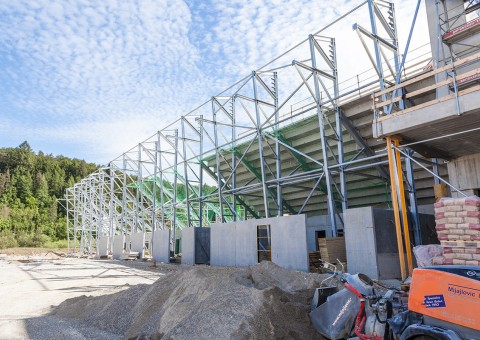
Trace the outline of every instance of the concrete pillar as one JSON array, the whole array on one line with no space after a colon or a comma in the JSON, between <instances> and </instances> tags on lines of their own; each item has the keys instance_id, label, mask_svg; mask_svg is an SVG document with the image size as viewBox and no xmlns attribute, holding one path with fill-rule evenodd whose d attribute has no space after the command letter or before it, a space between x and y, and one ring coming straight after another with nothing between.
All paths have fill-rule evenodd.
<instances>
[{"instance_id":1,"label":"concrete pillar","mask_svg":"<svg viewBox=\"0 0 480 340\"><path fill-rule=\"evenodd\" d=\"M443 43L441 36L445 32L439 29L439 13L444 20L446 14L451 17L458 14L463 10L464 0L445 0L445 6L447 10L445 15L444 9L443 2L439 0L430 0L432 1L425 1L426 10L432 57L434 63L433 67L441 67L450 62L451 52L449 47ZM438 89L437 96L442 97L448 94L448 86L444 86ZM443 72L436 75L436 82L440 82L446 80L447 75ZM452 45L452 53L458 53L466 48L459 45ZM455 27L464 23L465 23L465 14L455 22ZM446 26L442 24L442 28L445 30ZM436 3L438 1L438 9Z\"/></svg>"}]
</instances>

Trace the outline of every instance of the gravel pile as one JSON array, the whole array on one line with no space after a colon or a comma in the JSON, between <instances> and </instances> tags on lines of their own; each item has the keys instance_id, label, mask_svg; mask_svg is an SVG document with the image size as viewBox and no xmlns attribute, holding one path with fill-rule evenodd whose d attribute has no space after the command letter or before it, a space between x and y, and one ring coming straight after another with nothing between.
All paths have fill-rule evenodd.
<instances>
[{"instance_id":1,"label":"gravel pile","mask_svg":"<svg viewBox=\"0 0 480 340\"><path fill-rule=\"evenodd\" d=\"M321 339L311 324L308 315L310 302L315 288L319 287L325 275L306 273L283 269L270 262L262 262L261 264L247 268L234 268L199 266L186 267L162 277L150 285L138 285L118 293L97 297L82 296L64 301L47 318L55 318L62 323L66 322L81 333L86 324L90 330L97 329L100 334L111 334L113 338L118 336L130 339L228 339L271 339L276 338Z\"/></svg>"}]
</instances>

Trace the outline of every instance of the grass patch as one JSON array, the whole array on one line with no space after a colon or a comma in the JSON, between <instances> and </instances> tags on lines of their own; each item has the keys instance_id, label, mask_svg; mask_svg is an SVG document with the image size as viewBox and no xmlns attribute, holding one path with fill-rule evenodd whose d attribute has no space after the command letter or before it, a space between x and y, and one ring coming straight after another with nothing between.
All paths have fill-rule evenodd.
<instances>
[{"instance_id":1,"label":"grass patch","mask_svg":"<svg viewBox=\"0 0 480 340\"><path fill-rule=\"evenodd\" d=\"M44 248L53 249L59 249L68 248L68 241L66 240L59 240L55 241L50 241L46 242L43 246Z\"/></svg>"}]
</instances>

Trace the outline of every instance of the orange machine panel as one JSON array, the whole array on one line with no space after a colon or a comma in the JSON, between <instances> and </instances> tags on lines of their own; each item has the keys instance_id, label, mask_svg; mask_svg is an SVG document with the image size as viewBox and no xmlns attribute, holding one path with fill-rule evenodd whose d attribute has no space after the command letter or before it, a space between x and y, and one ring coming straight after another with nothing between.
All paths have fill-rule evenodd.
<instances>
[{"instance_id":1,"label":"orange machine panel","mask_svg":"<svg viewBox=\"0 0 480 340\"><path fill-rule=\"evenodd\" d=\"M480 266L477 270L464 271L466 276L459 275L449 272L429 268L415 269L413 273L408 303L409 310L480 331L480 281L477 280L480 273Z\"/></svg>"}]
</instances>

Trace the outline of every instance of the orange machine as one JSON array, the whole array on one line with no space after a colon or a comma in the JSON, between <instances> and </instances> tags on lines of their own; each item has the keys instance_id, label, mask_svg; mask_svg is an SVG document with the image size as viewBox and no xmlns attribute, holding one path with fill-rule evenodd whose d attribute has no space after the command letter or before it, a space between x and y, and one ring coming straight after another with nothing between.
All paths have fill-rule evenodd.
<instances>
[{"instance_id":1,"label":"orange machine","mask_svg":"<svg viewBox=\"0 0 480 340\"><path fill-rule=\"evenodd\" d=\"M480 267L466 266L437 266L435 267L419 268L414 270L410 287L410 291L408 305L408 310L421 314L434 322L438 326L449 328L453 325L460 325L460 328L476 334L480 337L480 316Z\"/></svg>"}]
</instances>

